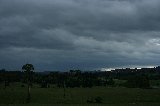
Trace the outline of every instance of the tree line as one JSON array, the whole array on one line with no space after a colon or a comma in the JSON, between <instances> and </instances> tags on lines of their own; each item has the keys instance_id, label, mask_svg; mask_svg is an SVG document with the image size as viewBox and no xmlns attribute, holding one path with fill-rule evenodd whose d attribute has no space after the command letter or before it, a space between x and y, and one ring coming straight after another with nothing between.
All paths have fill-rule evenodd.
<instances>
[{"instance_id":1,"label":"tree line","mask_svg":"<svg viewBox=\"0 0 160 106\"><path fill-rule=\"evenodd\" d=\"M28 91L27 100L29 103L30 99L30 90L33 85L33 84L37 84L42 88L50 88L52 84L53 85L57 87L64 88L64 92L66 88L70 88L79 87L87 88L85 87L91 88L95 86L117 86L115 83L115 79L118 80L126 80L126 82L122 84L121 85L121 86L133 88L150 88L150 80L160 80L160 72L155 71L143 71L145 72L139 71L93 71L87 71L75 70L71 70L67 72L62 72L58 71L56 72L54 71L47 74L36 72L34 72L34 66L31 64L26 64L22 66L22 70L24 71L8 71L4 69L1 69L0 72L0 82L2 86L4 83L4 90L5 88L10 86L10 83L15 82L20 82L22 83L21 87L26 87L22 84L26 84L27 86L27 93ZM65 96L65 92L64 94L64 98Z\"/></svg>"}]
</instances>

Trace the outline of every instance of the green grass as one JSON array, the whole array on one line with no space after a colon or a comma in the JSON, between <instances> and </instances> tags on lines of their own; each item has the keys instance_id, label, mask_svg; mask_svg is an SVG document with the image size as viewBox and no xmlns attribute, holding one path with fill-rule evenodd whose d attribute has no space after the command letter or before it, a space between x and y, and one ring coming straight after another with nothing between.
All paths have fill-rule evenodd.
<instances>
[{"instance_id":1,"label":"green grass","mask_svg":"<svg viewBox=\"0 0 160 106\"><path fill-rule=\"evenodd\" d=\"M63 106L63 104L71 106L73 105L76 106L105 106L103 105L110 106L160 106L160 89L145 89L133 88L113 87L103 87L83 88L67 88L66 91L66 96L64 99L63 93L64 95L63 88L38 88L38 86L36 86L31 89L31 102L26 105L31 106L50 106L54 104ZM21 106L25 106L26 94L27 89L25 88L20 87L20 84L13 84L9 87L5 89L1 86L0 91L0 103L1 105L5 104L4 106L7 104L15 104ZM97 97L101 97L103 103L101 104L87 104L87 99L93 99Z\"/></svg>"}]
</instances>

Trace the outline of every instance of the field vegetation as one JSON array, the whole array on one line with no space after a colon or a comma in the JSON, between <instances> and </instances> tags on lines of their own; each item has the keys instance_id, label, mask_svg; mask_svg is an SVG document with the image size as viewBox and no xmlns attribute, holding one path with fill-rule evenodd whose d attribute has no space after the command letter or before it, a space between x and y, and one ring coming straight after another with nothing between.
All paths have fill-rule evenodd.
<instances>
[{"instance_id":1,"label":"field vegetation","mask_svg":"<svg viewBox=\"0 0 160 106\"><path fill-rule=\"evenodd\" d=\"M125 71L106 72L98 71L89 71L83 72L79 70L71 70L68 72L55 72L45 73L33 72L34 68L32 64L27 64L22 67L23 71L12 71L0 70L0 105L5 106L9 105L14 106L18 105L23 106L23 105L34 106L45 106L58 105L62 106L65 105L74 106L72 105L79 106L126 106L160 106L160 71L155 69L147 71L139 70L135 69L136 71L128 69Z\"/></svg>"},{"instance_id":2,"label":"field vegetation","mask_svg":"<svg viewBox=\"0 0 160 106\"><path fill-rule=\"evenodd\" d=\"M122 104L129 105L145 105L143 104L150 106L153 104L158 106L158 103L160 106L160 90L159 88L153 89L130 88L120 87L102 87L82 88L66 88L65 95L66 95L64 98L64 89L53 86L49 88L42 88L39 86L35 84L34 86L33 84L31 91L31 95L32 95L30 103L27 105L40 105L44 104L48 105L55 104L73 104L77 105L79 104L88 105L90 104L95 105L97 104L102 105L106 104L115 106L118 105L124 105ZM0 104L26 104L27 91L26 87L22 87L23 84L19 83L12 83L9 88L4 89L1 84L0 95ZM99 101L96 100L99 99ZM28 85L23 85L26 86Z\"/></svg>"}]
</instances>

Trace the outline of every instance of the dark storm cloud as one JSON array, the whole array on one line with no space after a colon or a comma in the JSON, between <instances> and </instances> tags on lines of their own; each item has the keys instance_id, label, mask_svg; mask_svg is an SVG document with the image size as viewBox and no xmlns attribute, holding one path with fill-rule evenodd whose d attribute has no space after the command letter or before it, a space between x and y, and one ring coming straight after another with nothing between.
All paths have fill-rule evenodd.
<instances>
[{"instance_id":1,"label":"dark storm cloud","mask_svg":"<svg viewBox=\"0 0 160 106\"><path fill-rule=\"evenodd\" d=\"M160 13L159 15L160 7L160 0L87 0L0 0L0 68L7 67L11 69L19 69L20 65L29 62L33 63L37 68L42 70L44 69L49 70L53 69L62 70L74 68L87 69L95 69L105 67L113 67L139 65L158 65L160 56Z\"/></svg>"}]
</instances>

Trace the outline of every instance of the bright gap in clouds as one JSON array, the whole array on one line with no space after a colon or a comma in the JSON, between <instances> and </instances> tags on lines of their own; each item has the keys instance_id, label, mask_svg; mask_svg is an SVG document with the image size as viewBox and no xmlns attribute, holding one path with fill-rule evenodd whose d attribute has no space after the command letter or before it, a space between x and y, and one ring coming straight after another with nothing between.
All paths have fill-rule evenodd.
<instances>
[{"instance_id":1,"label":"bright gap in clouds","mask_svg":"<svg viewBox=\"0 0 160 106\"><path fill-rule=\"evenodd\" d=\"M138 68L136 69L147 68L153 68L158 66L127 66L129 67L126 66L124 67L120 67L108 68L101 68L101 71L109 71L117 69L124 69L128 68L133 69Z\"/></svg>"}]
</instances>

